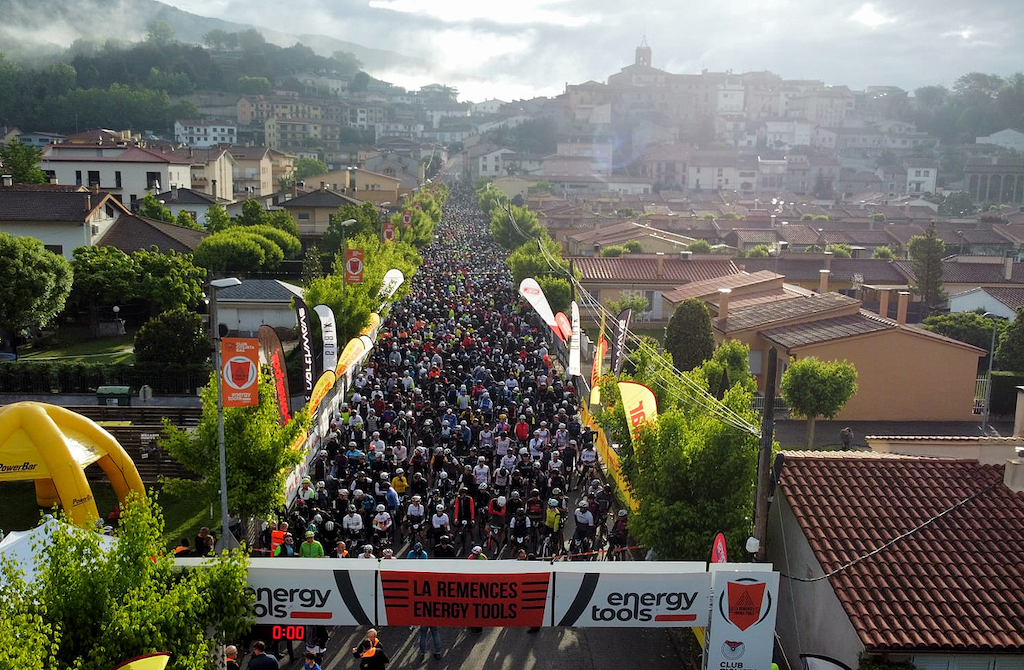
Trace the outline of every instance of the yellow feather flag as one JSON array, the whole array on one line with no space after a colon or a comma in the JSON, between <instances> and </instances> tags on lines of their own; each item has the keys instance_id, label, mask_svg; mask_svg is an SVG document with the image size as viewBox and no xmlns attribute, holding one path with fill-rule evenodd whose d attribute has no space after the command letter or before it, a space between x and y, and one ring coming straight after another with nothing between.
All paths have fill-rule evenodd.
<instances>
[{"instance_id":1,"label":"yellow feather flag","mask_svg":"<svg viewBox=\"0 0 1024 670\"><path fill-rule=\"evenodd\" d=\"M170 656L170 652L158 652L133 658L114 666L111 670L164 670L168 663Z\"/></svg>"},{"instance_id":2,"label":"yellow feather flag","mask_svg":"<svg viewBox=\"0 0 1024 670\"><path fill-rule=\"evenodd\" d=\"M627 381L620 381L618 384L626 416L634 430L644 423L657 418L657 403L656 398L652 390L646 386L637 382Z\"/></svg>"}]
</instances>

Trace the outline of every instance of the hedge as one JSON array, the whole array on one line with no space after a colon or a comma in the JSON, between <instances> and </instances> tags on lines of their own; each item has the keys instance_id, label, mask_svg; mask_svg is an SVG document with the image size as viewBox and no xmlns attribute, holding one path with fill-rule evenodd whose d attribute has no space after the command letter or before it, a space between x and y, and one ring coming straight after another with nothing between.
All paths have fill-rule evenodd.
<instances>
[{"instance_id":1,"label":"hedge","mask_svg":"<svg viewBox=\"0 0 1024 670\"><path fill-rule=\"evenodd\" d=\"M207 366L190 366L170 367L160 364L148 364L136 365L125 363L106 364L75 361L11 361L0 363L0 392L9 393L36 394L59 393L63 394L80 393L95 393L98 387L106 385L129 386L135 391L146 383L158 394L193 394L208 382L211 369Z\"/></svg>"},{"instance_id":2,"label":"hedge","mask_svg":"<svg viewBox=\"0 0 1024 670\"><path fill-rule=\"evenodd\" d=\"M1024 375L1007 371L993 371L991 395L991 413L998 415L1013 415L1015 411L1017 400L1017 391L1016 387L1024 385Z\"/></svg>"}]
</instances>

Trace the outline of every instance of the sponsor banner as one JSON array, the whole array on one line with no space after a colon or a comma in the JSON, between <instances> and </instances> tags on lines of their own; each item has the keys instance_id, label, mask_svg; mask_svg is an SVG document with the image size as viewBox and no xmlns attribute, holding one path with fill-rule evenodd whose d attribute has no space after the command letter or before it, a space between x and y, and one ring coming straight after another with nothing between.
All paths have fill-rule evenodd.
<instances>
[{"instance_id":1,"label":"sponsor banner","mask_svg":"<svg viewBox=\"0 0 1024 670\"><path fill-rule=\"evenodd\" d=\"M253 609L257 624L271 624L284 622L336 626L369 625L373 623L375 599L376 561L368 561L366 566L343 559L302 559L308 566L281 566L282 561L269 558L254 558L249 561L247 590L254 595Z\"/></svg>"},{"instance_id":2,"label":"sponsor banner","mask_svg":"<svg viewBox=\"0 0 1024 670\"><path fill-rule=\"evenodd\" d=\"M402 212L402 223L404 228L409 228L411 224L412 220L412 213L409 209Z\"/></svg>"},{"instance_id":3,"label":"sponsor banner","mask_svg":"<svg viewBox=\"0 0 1024 670\"><path fill-rule=\"evenodd\" d=\"M363 283L363 249L345 249L344 272L344 283L355 284Z\"/></svg>"},{"instance_id":4,"label":"sponsor banner","mask_svg":"<svg viewBox=\"0 0 1024 670\"><path fill-rule=\"evenodd\" d=\"M591 374L591 390L590 405L596 405L600 403L600 390L599 386L603 365L603 360L608 344L602 336L596 344Z\"/></svg>"},{"instance_id":5,"label":"sponsor banner","mask_svg":"<svg viewBox=\"0 0 1024 670\"><path fill-rule=\"evenodd\" d=\"M429 625L444 626L509 627L542 626L545 622L545 612L549 598L551 574L546 565L542 571L518 572L514 562L495 562L502 572L440 572L381 570L380 579L387 625Z\"/></svg>"},{"instance_id":6,"label":"sponsor banner","mask_svg":"<svg viewBox=\"0 0 1024 670\"><path fill-rule=\"evenodd\" d=\"M707 668L711 670L742 668L746 670L771 670L778 597L779 573L764 568L771 566L745 564L713 563L710 567L712 579L712 589L710 629L706 642Z\"/></svg>"},{"instance_id":7,"label":"sponsor banner","mask_svg":"<svg viewBox=\"0 0 1024 670\"><path fill-rule=\"evenodd\" d=\"M625 356L626 340L632 313L631 307L621 311L614 321L611 349L610 373L615 376L620 375Z\"/></svg>"},{"instance_id":8,"label":"sponsor banner","mask_svg":"<svg viewBox=\"0 0 1024 670\"><path fill-rule=\"evenodd\" d=\"M171 656L171 652L155 652L157 653L147 654L130 659L112 667L110 670L164 670L166 667Z\"/></svg>"},{"instance_id":9,"label":"sponsor banner","mask_svg":"<svg viewBox=\"0 0 1024 670\"><path fill-rule=\"evenodd\" d=\"M564 343L568 341L572 334L572 328L568 317L562 312L555 313L555 320L557 327L555 330L556 333Z\"/></svg>"},{"instance_id":10,"label":"sponsor banner","mask_svg":"<svg viewBox=\"0 0 1024 670\"><path fill-rule=\"evenodd\" d=\"M371 338L371 340L375 340L382 321L380 314L376 312L371 312L367 325L360 330L359 334L367 336Z\"/></svg>"},{"instance_id":11,"label":"sponsor banner","mask_svg":"<svg viewBox=\"0 0 1024 670\"><path fill-rule=\"evenodd\" d=\"M263 323L259 328L257 332L260 345L260 358L261 364L269 366L272 375L279 412L279 421L282 426L288 424L291 419L289 408L289 390L286 366L283 349L279 338L273 328Z\"/></svg>"},{"instance_id":12,"label":"sponsor banner","mask_svg":"<svg viewBox=\"0 0 1024 670\"><path fill-rule=\"evenodd\" d=\"M580 408L583 424L590 427L595 432L595 442L600 460L605 466L606 472L614 479L631 510L639 512L639 502L632 496L630 487L622 472L616 450L609 443L605 432L596 422L587 406L583 404Z\"/></svg>"},{"instance_id":13,"label":"sponsor banner","mask_svg":"<svg viewBox=\"0 0 1024 670\"><path fill-rule=\"evenodd\" d=\"M321 304L314 307L314 311L320 319L323 344L322 370L333 370L337 362L338 349L335 316L332 309L325 305Z\"/></svg>"},{"instance_id":14,"label":"sponsor banner","mask_svg":"<svg viewBox=\"0 0 1024 670\"><path fill-rule=\"evenodd\" d=\"M310 312L303 299L295 296L294 301L299 329L299 339L302 353L303 371L303 391L305 400L309 401L316 376L316 369L312 346L312 328Z\"/></svg>"},{"instance_id":15,"label":"sponsor banner","mask_svg":"<svg viewBox=\"0 0 1024 670\"><path fill-rule=\"evenodd\" d=\"M571 304L571 317L572 335L569 344L569 360L567 368L567 374L572 377L581 375L581 341L582 335L581 330L579 309L577 304L574 300Z\"/></svg>"},{"instance_id":16,"label":"sponsor banner","mask_svg":"<svg viewBox=\"0 0 1024 670\"><path fill-rule=\"evenodd\" d=\"M361 357L364 352L365 345L360 337L354 337L346 345L339 356L337 365L335 371L338 379L345 377L347 373L356 363Z\"/></svg>"},{"instance_id":17,"label":"sponsor banner","mask_svg":"<svg viewBox=\"0 0 1024 670\"><path fill-rule=\"evenodd\" d=\"M385 273L380 291L377 298L382 301L387 301L392 297L405 280L404 274L399 269L393 268Z\"/></svg>"},{"instance_id":18,"label":"sponsor banner","mask_svg":"<svg viewBox=\"0 0 1024 670\"><path fill-rule=\"evenodd\" d=\"M385 241L392 242L396 240L396 227L394 223L388 222L382 223L382 239Z\"/></svg>"},{"instance_id":19,"label":"sponsor banner","mask_svg":"<svg viewBox=\"0 0 1024 670\"><path fill-rule=\"evenodd\" d=\"M221 338L222 382L223 407L242 407L258 405L259 359L259 342L257 338Z\"/></svg>"},{"instance_id":20,"label":"sponsor banner","mask_svg":"<svg viewBox=\"0 0 1024 670\"><path fill-rule=\"evenodd\" d=\"M711 553L711 563L722 564L728 562L727 553L727 545L724 533L719 532L715 537L713 541ZM696 637L702 649L705 644L705 627L698 627L693 629Z\"/></svg>"},{"instance_id":21,"label":"sponsor banner","mask_svg":"<svg viewBox=\"0 0 1024 670\"><path fill-rule=\"evenodd\" d=\"M547 299L539 285L533 278L526 278L521 283L519 287L519 293L534 309L544 322L547 325L553 330L559 330Z\"/></svg>"},{"instance_id":22,"label":"sponsor banner","mask_svg":"<svg viewBox=\"0 0 1024 670\"><path fill-rule=\"evenodd\" d=\"M625 381L619 381L618 386L623 401L623 405L626 416L634 430L644 423L657 417L657 404L655 394L646 386L637 382Z\"/></svg>"},{"instance_id":23,"label":"sponsor banner","mask_svg":"<svg viewBox=\"0 0 1024 670\"><path fill-rule=\"evenodd\" d=\"M708 619L708 605L711 581L704 562L657 562L635 567L622 564L601 565L598 569L594 564L572 563L557 566L555 583L552 625L587 627L648 627L655 626L690 627L707 625Z\"/></svg>"},{"instance_id":24,"label":"sponsor banner","mask_svg":"<svg viewBox=\"0 0 1024 670\"><path fill-rule=\"evenodd\" d=\"M299 435L290 446L291 450L300 451L304 454L304 460L297 464L287 477L285 482L286 504L290 506L294 502L303 477L307 472L319 451L320 436L315 430L305 436Z\"/></svg>"},{"instance_id":25,"label":"sponsor banner","mask_svg":"<svg viewBox=\"0 0 1024 670\"><path fill-rule=\"evenodd\" d=\"M334 386L336 381L336 375L333 369L324 371L317 381L312 392L309 406L312 411L316 411L327 394Z\"/></svg>"}]
</instances>

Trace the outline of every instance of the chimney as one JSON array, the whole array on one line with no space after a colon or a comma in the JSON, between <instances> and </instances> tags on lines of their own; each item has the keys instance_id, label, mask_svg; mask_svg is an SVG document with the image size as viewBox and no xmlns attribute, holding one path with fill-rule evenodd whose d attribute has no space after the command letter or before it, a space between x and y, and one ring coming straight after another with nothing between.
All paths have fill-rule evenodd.
<instances>
[{"instance_id":1,"label":"chimney","mask_svg":"<svg viewBox=\"0 0 1024 670\"><path fill-rule=\"evenodd\" d=\"M889 303L889 299L890 293L889 289L881 289L879 292L879 315L888 319Z\"/></svg>"},{"instance_id":2,"label":"chimney","mask_svg":"<svg viewBox=\"0 0 1024 670\"><path fill-rule=\"evenodd\" d=\"M1017 386L1017 392L1016 411L1015 415L1013 437L1024 437L1024 386Z\"/></svg>"},{"instance_id":3,"label":"chimney","mask_svg":"<svg viewBox=\"0 0 1024 670\"><path fill-rule=\"evenodd\" d=\"M719 294L718 315L718 320L726 320L728 317L729 297L730 299L731 289L725 288L718 289Z\"/></svg>"},{"instance_id":4,"label":"chimney","mask_svg":"<svg viewBox=\"0 0 1024 670\"><path fill-rule=\"evenodd\" d=\"M819 294L823 294L828 292L830 270L824 269L819 270L819 285L818 290Z\"/></svg>"},{"instance_id":5,"label":"chimney","mask_svg":"<svg viewBox=\"0 0 1024 670\"><path fill-rule=\"evenodd\" d=\"M320 190L322 191L326 190L326 183L322 181L320 183Z\"/></svg>"},{"instance_id":6,"label":"chimney","mask_svg":"<svg viewBox=\"0 0 1024 670\"><path fill-rule=\"evenodd\" d=\"M833 252L824 251L824 270L830 270L831 264L833 257Z\"/></svg>"},{"instance_id":7,"label":"chimney","mask_svg":"<svg viewBox=\"0 0 1024 670\"><path fill-rule=\"evenodd\" d=\"M59 183L59 179L55 176L53 176L49 178L49 184L54 185L58 185Z\"/></svg>"},{"instance_id":8,"label":"chimney","mask_svg":"<svg viewBox=\"0 0 1024 670\"><path fill-rule=\"evenodd\" d=\"M173 201L177 201L178 199L178 187L176 184L172 184L171 189L171 200Z\"/></svg>"},{"instance_id":9,"label":"chimney","mask_svg":"<svg viewBox=\"0 0 1024 670\"><path fill-rule=\"evenodd\" d=\"M2 185L5 187L11 187L13 184L13 176L9 174L5 174L1 177L2 179Z\"/></svg>"},{"instance_id":10,"label":"chimney","mask_svg":"<svg viewBox=\"0 0 1024 670\"><path fill-rule=\"evenodd\" d=\"M688 251L679 251L679 259L683 261L687 261L691 260L692 252Z\"/></svg>"},{"instance_id":11,"label":"chimney","mask_svg":"<svg viewBox=\"0 0 1024 670\"><path fill-rule=\"evenodd\" d=\"M1013 492L1018 493L1024 492L1024 458L1019 456L1016 458L1007 460L1004 472L1004 485Z\"/></svg>"},{"instance_id":12,"label":"chimney","mask_svg":"<svg viewBox=\"0 0 1024 670\"><path fill-rule=\"evenodd\" d=\"M1005 281L1011 281L1012 279L1013 268L1014 260L1012 256L1007 256L1009 257L1004 258L1004 268L1003 277Z\"/></svg>"},{"instance_id":13,"label":"chimney","mask_svg":"<svg viewBox=\"0 0 1024 670\"><path fill-rule=\"evenodd\" d=\"M665 277L664 261L665 255L663 252L659 252L656 254L657 272L657 278L661 279Z\"/></svg>"},{"instance_id":14,"label":"chimney","mask_svg":"<svg viewBox=\"0 0 1024 670\"><path fill-rule=\"evenodd\" d=\"M907 313L910 295L910 291L900 291L898 295L898 304L896 321L900 324L906 324Z\"/></svg>"},{"instance_id":15,"label":"chimney","mask_svg":"<svg viewBox=\"0 0 1024 670\"><path fill-rule=\"evenodd\" d=\"M217 180L213 179L215 180L211 180L211 189L212 193L211 193L216 199L217 195Z\"/></svg>"}]
</instances>

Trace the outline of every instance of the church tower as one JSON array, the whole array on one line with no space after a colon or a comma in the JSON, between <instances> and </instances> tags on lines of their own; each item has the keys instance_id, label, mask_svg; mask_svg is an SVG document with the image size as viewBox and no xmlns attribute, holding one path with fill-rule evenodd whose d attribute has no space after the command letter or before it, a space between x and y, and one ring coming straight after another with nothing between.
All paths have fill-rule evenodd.
<instances>
[{"instance_id":1,"label":"church tower","mask_svg":"<svg viewBox=\"0 0 1024 670\"><path fill-rule=\"evenodd\" d=\"M636 48L635 55L635 65L645 67L651 67L652 59L652 51L646 42L646 36L644 36L640 45Z\"/></svg>"}]
</instances>

